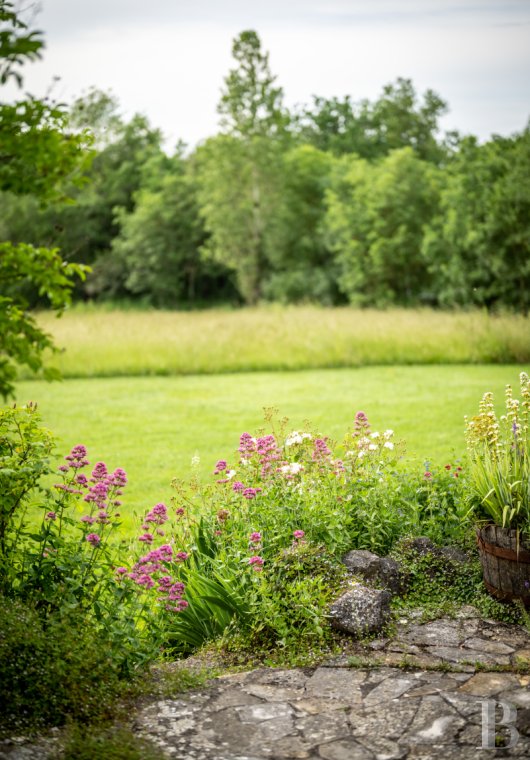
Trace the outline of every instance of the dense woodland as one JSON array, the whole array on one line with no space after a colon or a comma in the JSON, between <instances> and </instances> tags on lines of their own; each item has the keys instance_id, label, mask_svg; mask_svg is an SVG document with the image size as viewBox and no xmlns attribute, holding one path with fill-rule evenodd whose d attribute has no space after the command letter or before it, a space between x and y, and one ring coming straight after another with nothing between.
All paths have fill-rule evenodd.
<instances>
[{"instance_id":1,"label":"dense woodland","mask_svg":"<svg viewBox=\"0 0 530 760\"><path fill-rule=\"evenodd\" d=\"M266 301L332 304L507 308L528 313L530 293L530 127L510 137L495 136L483 145L474 137L440 133L439 122L448 105L432 90L418 96L411 80L397 79L375 101L314 97L312 104L288 112L257 33L245 30L233 42L234 67L226 76L218 107L220 118L219 132L192 150L181 144L169 155L160 132L141 114L127 120L121 117L119 103L112 94L92 90L68 107L38 104L62 125L63 145L23 149L24 129L11 130L9 108L3 103L0 133L4 169L0 172L0 240L59 249L65 261L90 265L92 272L77 286L76 299L122 300L166 308L186 308L224 303L249 304ZM46 151L63 156L57 177L47 174ZM9 140L17 134L17 163L10 165ZM36 113L37 132L43 136L43 113ZM34 155L44 156L42 167L35 165ZM50 197L46 185L55 187Z\"/></svg>"}]
</instances>

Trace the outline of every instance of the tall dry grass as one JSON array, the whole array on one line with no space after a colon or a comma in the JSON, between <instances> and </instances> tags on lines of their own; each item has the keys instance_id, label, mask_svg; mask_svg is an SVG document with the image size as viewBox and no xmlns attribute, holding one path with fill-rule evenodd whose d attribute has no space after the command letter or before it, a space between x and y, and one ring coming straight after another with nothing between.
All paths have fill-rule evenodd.
<instances>
[{"instance_id":1,"label":"tall dry grass","mask_svg":"<svg viewBox=\"0 0 530 760\"><path fill-rule=\"evenodd\" d=\"M48 313L38 314L38 322L55 337L56 344L65 350L52 361L66 377L97 377L153 375L205 374L250 371L356 367L372 365L522 363L530 361L530 318L516 315L492 316L482 312L451 313L428 310L356 310L348 307L328 309L310 306L292 307L271 306L230 311L215 310L183 312L106 310L94 308L75 308L59 319Z\"/></svg>"}]
</instances>

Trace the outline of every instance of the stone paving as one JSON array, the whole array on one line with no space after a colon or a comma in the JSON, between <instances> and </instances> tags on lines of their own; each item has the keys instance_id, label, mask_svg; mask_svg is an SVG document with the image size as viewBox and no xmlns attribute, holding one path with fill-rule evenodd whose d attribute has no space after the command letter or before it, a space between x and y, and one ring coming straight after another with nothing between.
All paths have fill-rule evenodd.
<instances>
[{"instance_id":1,"label":"stone paving","mask_svg":"<svg viewBox=\"0 0 530 760\"><path fill-rule=\"evenodd\" d=\"M392 640L377 640L351 654L338 657L316 668L284 670L267 668L216 678L208 687L171 699L156 700L143 708L135 718L135 731L159 746L168 757L180 760L246 760L308 758L323 760L426 760L443 756L447 760L485 760L493 757L530 758L530 636L523 628L480 619L472 609L464 609L456 619L443 618L426 624L402 619Z\"/></svg>"},{"instance_id":2,"label":"stone paving","mask_svg":"<svg viewBox=\"0 0 530 760\"><path fill-rule=\"evenodd\" d=\"M465 608L455 617L422 623L419 612L399 621L393 638L372 640L368 645L352 642L347 653L314 668L282 669L264 668L245 673L229 674L213 679L206 687L185 693L174 699L151 699L132 716L134 732L155 743L169 760L286 760L290 759L341 760L433 760L442 756L447 760L488 760L495 757L530 758L530 634L522 627L481 619L473 608ZM0 758L11 760L42 760L50 757L60 739L57 734L36 744L21 737L1 743Z\"/></svg>"}]
</instances>

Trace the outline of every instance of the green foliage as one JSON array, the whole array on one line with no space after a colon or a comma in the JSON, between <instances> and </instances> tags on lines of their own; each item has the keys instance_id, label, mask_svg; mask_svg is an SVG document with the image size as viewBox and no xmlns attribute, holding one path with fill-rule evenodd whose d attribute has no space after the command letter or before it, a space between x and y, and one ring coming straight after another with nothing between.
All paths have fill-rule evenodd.
<instances>
[{"instance_id":1,"label":"green foliage","mask_svg":"<svg viewBox=\"0 0 530 760\"><path fill-rule=\"evenodd\" d=\"M491 308L504 305L526 313L529 307L528 294L530 290L529 248L530 188L528 173L530 162L530 130L526 130L510 138L497 137L480 147L474 138L464 140L443 174L444 183L439 210L425 236L423 245L424 253L434 277L440 304L446 306L477 304Z\"/></svg>"},{"instance_id":2,"label":"green foliage","mask_svg":"<svg viewBox=\"0 0 530 760\"><path fill-rule=\"evenodd\" d=\"M392 605L397 611L422 608L425 621L446 614L453 614L464 605L470 605L475 608L486 618L492 618L511 623L524 624L524 614L519 606L496 601L485 589L480 562L474 551L474 535L470 532L463 544L469 552L470 557L468 562L456 562L435 551L420 554L412 548L409 541L405 538L394 547L392 554L400 563L407 578L407 591L402 595L393 597Z\"/></svg>"},{"instance_id":3,"label":"green foliage","mask_svg":"<svg viewBox=\"0 0 530 760\"><path fill-rule=\"evenodd\" d=\"M81 725L74 725L68 730L66 738L55 760L94 760L94 758L105 758L105 760L163 760L166 756L162 751L124 726L117 725L105 729L97 726L82 727Z\"/></svg>"},{"instance_id":4,"label":"green foliage","mask_svg":"<svg viewBox=\"0 0 530 760\"><path fill-rule=\"evenodd\" d=\"M442 159L445 151L438 141L437 136L439 120L446 110L446 104L433 90L427 90L423 97L423 102L419 102L411 80L398 78L396 82L385 86L379 98L373 104L366 100L354 104L349 96L342 99L335 97L328 99L314 96L312 109L305 107L296 119L295 132L302 141L306 141L322 150L329 151L336 155L354 154L369 160L378 159L397 149L411 147L418 158L435 163Z\"/></svg>"},{"instance_id":5,"label":"green foliage","mask_svg":"<svg viewBox=\"0 0 530 760\"><path fill-rule=\"evenodd\" d=\"M437 206L438 174L435 168L418 158L410 147L392 152L379 162L372 165L356 157L346 157L338 164L336 174L327 198L328 209L325 226L331 248L335 251L339 268L339 285L352 304L384 306L392 304L410 305L435 298L429 295L430 280L422 251L424 229L429 222Z\"/></svg>"},{"instance_id":6,"label":"green foliage","mask_svg":"<svg viewBox=\"0 0 530 760\"><path fill-rule=\"evenodd\" d=\"M282 89L274 86L275 78L271 73L269 67L268 54L261 51L261 43L256 31L248 30L240 33L233 41L232 54L237 64L237 68L231 70L225 79L225 88L222 93L218 108L222 117L221 124L226 131L236 137L245 140L260 136L279 136L284 131L288 121L288 116L282 105Z\"/></svg>"},{"instance_id":7,"label":"green foliage","mask_svg":"<svg viewBox=\"0 0 530 760\"><path fill-rule=\"evenodd\" d=\"M124 680L119 660L104 633L91 618L79 614L43 616L32 603L0 597L0 733L11 735L63 724L68 720L84 722L110 718L116 700L133 686L134 676L130 672Z\"/></svg>"},{"instance_id":8,"label":"green foliage","mask_svg":"<svg viewBox=\"0 0 530 760\"><path fill-rule=\"evenodd\" d=\"M5 398L14 395L14 383L17 373L17 365L25 365L35 373L43 368L43 352L47 349L54 349L54 342L50 335L40 328L34 316L28 312L31 291L35 292L53 309L60 314L70 302L71 292L76 277L84 279L87 270L85 266L65 263L56 249L38 248L22 243L15 246L10 243L0 243L0 394ZM47 379L54 379L59 375L55 370L45 369L44 374Z\"/></svg>"},{"instance_id":9,"label":"green foliage","mask_svg":"<svg viewBox=\"0 0 530 760\"><path fill-rule=\"evenodd\" d=\"M525 538L530 539L530 435L528 429L530 410L530 378L523 371L520 375L521 400L513 398L511 386L506 386L506 403L505 414L498 420L493 403L493 393L485 393L479 406L479 414L467 422L466 436L470 461L470 494L472 510L477 520L486 519L501 527L519 529Z\"/></svg>"},{"instance_id":10,"label":"green foliage","mask_svg":"<svg viewBox=\"0 0 530 760\"><path fill-rule=\"evenodd\" d=\"M460 479L444 468L435 478L431 472L407 478L396 466L400 448L392 442L393 431L371 432L366 416L360 411L341 448L313 432L286 432L286 420L276 422L271 410L266 416L274 431L270 434L241 434L238 462L218 461L215 470L216 482L208 485L194 478L188 486L177 481L173 515L159 504L144 518L143 531L153 522L164 526L160 539L153 530L138 537L152 548L124 577L133 579L148 600L168 583L158 557L168 549L155 547L170 535L177 551L172 573L173 592L162 619L168 648L185 654L221 637L228 650L257 647L266 652L280 646L291 650L296 641L319 647L330 641L325 609L342 583L344 572L339 560L346 550L363 547L385 555L404 534L426 533L439 540L461 540L469 528L461 510Z\"/></svg>"}]
</instances>

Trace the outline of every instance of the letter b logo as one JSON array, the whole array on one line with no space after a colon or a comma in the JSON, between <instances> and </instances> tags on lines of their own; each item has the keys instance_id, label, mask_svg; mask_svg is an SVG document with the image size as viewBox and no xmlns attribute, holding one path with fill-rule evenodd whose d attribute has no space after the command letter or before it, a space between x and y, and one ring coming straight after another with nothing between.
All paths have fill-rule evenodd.
<instances>
[{"instance_id":1,"label":"letter b logo","mask_svg":"<svg viewBox=\"0 0 530 760\"><path fill-rule=\"evenodd\" d=\"M505 728L509 731L509 743L502 743L502 748L511 748L515 746L519 738L519 732L515 726L515 722L517 717L517 709L511 704L503 701L497 702L494 700L484 700L482 703L482 748L494 749L498 746L496 743L496 706L499 705L502 709L502 717L498 725Z\"/></svg>"}]
</instances>

